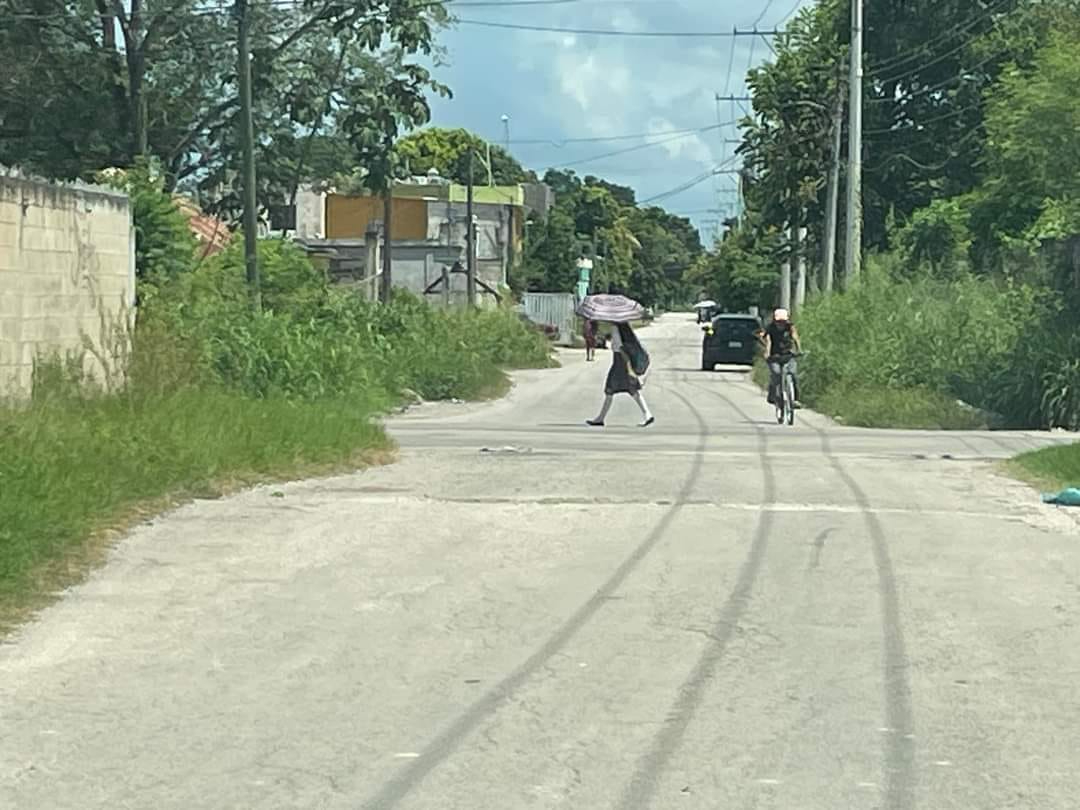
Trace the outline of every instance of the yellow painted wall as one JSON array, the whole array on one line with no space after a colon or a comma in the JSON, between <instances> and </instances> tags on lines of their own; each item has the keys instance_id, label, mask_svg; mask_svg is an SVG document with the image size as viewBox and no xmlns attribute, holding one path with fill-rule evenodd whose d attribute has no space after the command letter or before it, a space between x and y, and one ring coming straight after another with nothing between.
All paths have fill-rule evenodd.
<instances>
[{"instance_id":1,"label":"yellow painted wall","mask_svg":"<svg viewBox=\"0 0 1080 810\"><path fill-rule=\"evenodd\" d=\"M364 239L369 222L383 219L383 200L377 197L347 196L331 194L326 198L326 237L330 239ZM427 202L422 200L395 198L393 202L392 227L391 238L395 240L422 240L427 238Z\"/></svg>"}]
</instances>

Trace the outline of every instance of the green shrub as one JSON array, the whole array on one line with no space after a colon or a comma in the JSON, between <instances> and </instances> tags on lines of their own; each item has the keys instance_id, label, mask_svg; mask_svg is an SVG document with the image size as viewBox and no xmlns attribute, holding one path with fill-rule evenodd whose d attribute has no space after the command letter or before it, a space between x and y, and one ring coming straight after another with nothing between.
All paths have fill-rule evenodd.
<instances>
[{"instance_id":1,"label":"green shrub","mask_svg":"<svg viewBox=\"0 0 1080 810\"><path fill-rule=\"evenodd\" d=\"M474 398L498 385L503 368L544 366L549 362L550 348L545 339L508 310L465 311L436 309L408 294L398 291L388 306L367 302L353 292L329 285L298 247L282 241L260 242L260 264L263 286L263 312L253 312L247 295L241 245L236 245L183 277L154 287L146 296L139 328L173 335L171 366L191 357L201 382L211 381L254 397L282 396L305 399L345 395L359 390L386 403L408 388L427 399Z\"/></svg>"},{"instance_id":2,"label":"green shrub","mask_svg":"<svg viewBox=\"0 0 1080 810\"><path fill-rule=\"evenodd\" d=\"M847 387L835 385L816 398L813 404L816 409L838 418L846 425L861 427L882 427L903 429L952 430L983 429L987 427L985 420L972 410L963 408L953 397L925 388L899 388L864 386Z\"/></svg>"},{"instance_id":3,"label":"green shrub","mask_svg":"<svg viewBox=\"0 0 1080 810\"><path fill-rule=\"evenodd\" d=\"M909 222L896 234L901 256L910 268L927 267L935 277L953 277L963 273L973 241L969 226L970 212L962 198L936 199L928 206L915 212Z\"/></svg>"},{"instance_id":4,"label":"green shrub","mask_svg":"<svg viewBox=\"0 0 1080 810\"><path fill-rule=\"evenodd\" d=\"M962 273L949 280L922 275L899 279L886 258L871 261L860 284L846 294L813 300L799 316L800 333L811 354L800 366L806 401L859 388L929 391L1001 414L1012 425L1062 424L1076 418L1075 398L1063 397L1044 403L1049 381L1058 378L1066 360L1049 354L1062 341L1052 337L1054 304L1042 290L1011 282L982 279ZM1075 391L1075 384L1062 385L1057 390Z\"/></svg>"},{"instance_id":5,"label":"green shrub","mask_svg":"<svg viewBox=\"0 0 1080 810\"><path fill-rule=\"evenodd\" d=\"M127 193L130 199L136 238L136 270L139 278L169 278L193 268L197 243L190 229L187 218L178 208L173 198L164 189L164 177L151 165L144 162L129 170L99 175L99 180Z\"/></svg>"},{"instance_id":6,"label":"green shrub","mask_svg":"<svg viewBox=\"0 0 1080 810\"><path fill-rule=\"evenodd\" d=\"M79 361L57 358L36 366L34 399L27 408L0 412L0 626L48 589L67 583L84 562L87 536L99 529L123 524L132 511L159 500L217 492L226 484L293 476L357 463L357 453L387 446L385 435L373 419L409 388L428 399L481 397L498 391L505 382L503 368L548 365L550 349L545 339L508 311L442 311L401 293L387 306L367 302L352 293L331 287L294 245L268 241L259 244L264 283L264 311L254 312L246 292L241 251L235 246L190 272L145 278L125 388L109 396L87 385Z\"/></svg>"}]
</instances>

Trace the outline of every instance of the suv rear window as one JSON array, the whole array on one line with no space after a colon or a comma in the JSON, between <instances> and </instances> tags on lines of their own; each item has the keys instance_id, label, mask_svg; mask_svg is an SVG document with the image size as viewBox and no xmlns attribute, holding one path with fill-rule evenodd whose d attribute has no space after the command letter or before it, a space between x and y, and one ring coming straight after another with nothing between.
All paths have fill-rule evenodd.
<instances>
[{"instance_id":1,"label":"suv rear window","mask_svg":"<svg viewBox=\"0 0 1080 810\"><path fill-rule=\"evenodd\" d=\"M747 339L752 337L754 332L758 329L758 325L753 319L718 319L714 324L714 331L716 335L722 339Z\"/></svg>"}]
</instances>

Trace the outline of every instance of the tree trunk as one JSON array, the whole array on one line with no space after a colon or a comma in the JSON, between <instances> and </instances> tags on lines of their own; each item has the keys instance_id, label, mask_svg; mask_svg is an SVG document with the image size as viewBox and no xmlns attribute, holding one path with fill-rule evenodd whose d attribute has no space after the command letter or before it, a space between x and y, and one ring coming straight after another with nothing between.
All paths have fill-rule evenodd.
<instances>
[{"instance_id":1,"label":"tree trunk","mask_svg":"<svg viewBox=\"0 0 1080 810\"><path fill-rule=\"evenodd\" d=\"M145 40L143 20L143 0L131 0L131 10L125 25L122 19L125 47L125 54L128 76L127 102L131 153L133 158L148 155L147 109L144 91L145 85Z\"/></svg>"}]
</instances>

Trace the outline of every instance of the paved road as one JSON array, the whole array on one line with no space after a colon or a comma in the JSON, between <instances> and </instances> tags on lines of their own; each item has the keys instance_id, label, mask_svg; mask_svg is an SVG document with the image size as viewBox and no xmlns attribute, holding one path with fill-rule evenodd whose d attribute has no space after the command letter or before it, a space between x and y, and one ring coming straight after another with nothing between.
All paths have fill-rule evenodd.
<instances>
[{"instance_id":1,"label":"paved road","mask_svg":"<svg viewBox=\"0 0 1080 810\"><path fill-rule=\"evenodd\" d=\"M743 374L697 372L697 331L691 321L672 317L644 333L657 369L647 391L659 422L639 431L632 402L620 402L603 431L579 426L595 410L605 367L570 356L561 370L525 374L511 397L495 405L423 407L392 426L404 449L401 463L361 474L254 491L232 499L194 504L135 532L96 575L0 651L0 808L441 810L747 808L787 810L1071 808L1080 792L1080 532L1072 518L1040 507L1027 489L994 476L986 461L1053 441L1041 434L934 434L844 429L808 412L794 428L779 427Z\"/></svg>"}]
</instances>

